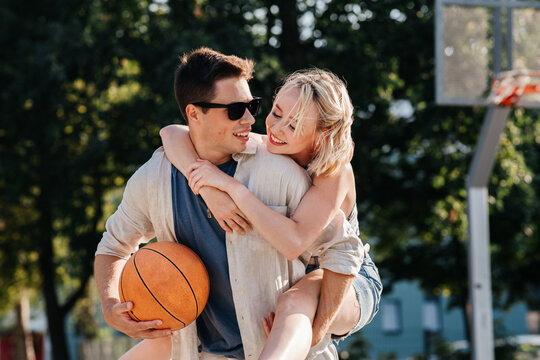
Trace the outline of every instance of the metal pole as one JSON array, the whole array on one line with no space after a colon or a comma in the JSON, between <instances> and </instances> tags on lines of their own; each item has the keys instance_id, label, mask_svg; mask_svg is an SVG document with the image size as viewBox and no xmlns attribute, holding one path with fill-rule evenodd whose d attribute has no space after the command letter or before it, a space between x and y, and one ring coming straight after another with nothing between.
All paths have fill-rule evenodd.
<instances>
[{"instance_id":1,"label":"metal pole","mask_svg":"<svg viewBox=\"0 0 540 360\"><path fill-rule=\"evenodd\" d=\"M494 360L494 349L491 280L491 273L489 243L489 210L487 185L492 169L500 141L500 137L504 129L510 108L490 106L486 114L474 157L470 167L467 184L469 229L469 286L472 305L472 345L471 360Z\"/></svg>"},{"instance_id":2,"label":"metal pole","mask_svg":"<svg viewBox=\"0 0 540 360\"><path fill-rule=\"evenodd\" d=\"M435 82L435 92L437 104L441 102L445 94L444 93L443 85L444 69L443 42L443 18L442 13L443 9L441 0L436 0L435 5L435 10L438 15L438 21L435 21L435 35L436 39L435 52L435 69L436 73Z\"/></svg>"}]
</instances>

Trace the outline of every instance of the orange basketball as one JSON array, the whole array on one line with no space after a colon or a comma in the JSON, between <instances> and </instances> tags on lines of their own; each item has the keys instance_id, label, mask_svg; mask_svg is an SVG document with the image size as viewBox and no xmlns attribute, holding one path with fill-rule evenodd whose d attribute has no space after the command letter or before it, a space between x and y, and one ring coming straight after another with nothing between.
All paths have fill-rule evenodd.
<instances>
[{"instance_id":1,"label":"orange basketball","mask_svg":"<svg viewBox=\"0 0 540 360\"><path fill-rule=\"evenodd\" d=\"M119 286L120 298L122 302L132 301L133 305L132 309L129 313L134 320L141 321L161 319L163 323L156 328L177 330L186 327L198 317L206 304L209 293L209 280L207 271L202 261L192 250L185 246L174 242L155 242L142 247L129 258L121 274Z\"/></svg>"}]
</instances>

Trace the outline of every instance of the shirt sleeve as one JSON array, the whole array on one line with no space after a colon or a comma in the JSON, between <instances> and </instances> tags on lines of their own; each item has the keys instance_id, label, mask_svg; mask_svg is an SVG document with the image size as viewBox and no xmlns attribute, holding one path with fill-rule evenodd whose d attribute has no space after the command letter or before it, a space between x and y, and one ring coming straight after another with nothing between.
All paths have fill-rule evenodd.
<instances>
[{"instance_id":1,"label":"shirt sleeve","mask_svg":"<svg viewBox=\"0 0 540 360\"><path fill-rule=\"evenodd\" d=\"M148 178L149 162L140 167L129 180L124 191L122 200L117 210L107 221L105 226L106 230L103 234L102 238L97 247L96 255L110 255L122 258L128 258L130 254L137 250L139 244L151 240L155 235L153 226L150 220L148 198L148 191L147 184Z\"/></svg>"},{"instance_id":2,"label":"shirt sleeve","mask_svg":"<svg viewBox=\"0 0 540 360\"><path fill-rule=\"evenodd\" d=\"M364 249L363 244L348 221L347 221L343 212L339 211L332 221L323 231L314 243L311 251L308 250L311 254L319 256L320 267L338 273L348 275L356 275L360 270L364 257Z\"/></svg>"}]
</instances>

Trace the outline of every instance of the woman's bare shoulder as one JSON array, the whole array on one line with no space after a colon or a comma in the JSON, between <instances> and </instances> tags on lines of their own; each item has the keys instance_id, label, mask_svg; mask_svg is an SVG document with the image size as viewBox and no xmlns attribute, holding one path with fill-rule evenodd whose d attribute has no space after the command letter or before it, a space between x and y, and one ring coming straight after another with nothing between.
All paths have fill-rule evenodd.
<instances>
[{"instance_id":1,"label":"woman's bare shoulder","mask_svg":"<svg viewBox=\"0 0 540 360\"><path fill-rule=\"evenodd\" d=\"M318 186L325 187L331 187L346 184L351 185L349 184L354 184L354 172L350 163L349 163L331 175L313 175L313 183Z\"/></svg>"}]
</instances>

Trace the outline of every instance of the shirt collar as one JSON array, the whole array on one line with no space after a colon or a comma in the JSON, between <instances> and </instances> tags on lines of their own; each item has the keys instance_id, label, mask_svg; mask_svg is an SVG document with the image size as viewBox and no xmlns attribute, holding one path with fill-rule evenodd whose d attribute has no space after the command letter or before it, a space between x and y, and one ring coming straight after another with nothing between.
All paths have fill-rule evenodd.
<instances>
[{"instance_id":1,"label":"shirt collar","mask_svg":"<svg viewBox=\"0 0 540 360\"><path fill-rule=\"evenodd\" d=\"M249 139L247 143L246 149L242 152L233 154L232 157L235 161L238 161L241 156L246 155L252 155L256 154L257 150L257 143L254 139Z\"/></svg>"}]
</instances>

